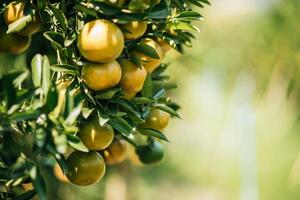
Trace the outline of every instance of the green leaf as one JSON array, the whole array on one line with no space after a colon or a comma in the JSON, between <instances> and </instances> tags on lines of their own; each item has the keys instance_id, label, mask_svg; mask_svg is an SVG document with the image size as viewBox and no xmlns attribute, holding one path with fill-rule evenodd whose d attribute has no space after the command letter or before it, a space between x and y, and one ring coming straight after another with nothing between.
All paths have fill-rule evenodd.
<instances>
[{"instance_id":1,"label":"green leaf","mask_svg":"<svg viewBox=\"0 0 300 200\"><path fill-rule=\"evenodd\" d=\"M67 36L64 41L64 46L67 47L68 47L72 45L75 40L76 42L77 36L75 32L76 31L74 31L69 34Z\"/></svg>"},{"instance_id":2,"label":"green leaf","mask_svg":"<svg viewBox=\"0 0 300 200\"><path fill-rule=\"evenodd\" d=\"M52 71L59 72L64 72L71 75L77 75L78 73L77 71L73 66L65 64L60 65L56 64L57 65L51 65L50 68Z\"/></svg>"},{"instance_id":3,"label":"green leaf","mask_svg":"<svg viewBox=\"0 0 300 200\"><path fill-rule=\"evenodd\" d=\"M26 27L28 23L30 23L33 19L31 15L28 15L24 16L13 22L14 23L9 24L7 32L7 34L15 33L20 31Z\"/></svg>"},{"instance_id":4,"label":"green leaf","mask_svg":"<svg viewBox=\"0 0 300 200\"><path fill-rule=\"evenodd\" d=\"M83 106L83 102L80 102L76 107L72 109L68 117L66 118L65 123L69 125L73 124L77 119L77 118L80 114Z\"/></svg>"},{"instance_id":5,"label":"green leaf","mask_svg":"<svg viewBox=\"0 0 300 200\"><path fill-rule=\"evenodd\" d=\"M35 89L31 89L27 91L26 92L19 95L17 95L16 100L15 104L16 103L17 104L21 104L25 101L32 98L35 94Z\"/></svg>"},{"instance_id":6,"label":"green leaf","mask_svg":"<svg viewBox=\"0 0 300 200\"><path fill-rule=\"evenodd\" d=\"M163 87L154 92L153 97L155 99L157 99L164 96L165 94L165 90Z\"/></svg>"},{"instance_id":7,"label":"green leaf","mask_svg":"<svg viewBox=\"0 0 300 200\"><path fill-rule=\"evenodd\" d=\"M154 102L155 101L151 99L146 97L136 97L133 99L133 103L138 104L145 104Z\"/></svg>"},{"instance_id":8,"label":"green leaf","mask_svg":"<svg viewBox=\"0 0 300 200\"><path fill-rule=\"evenodd\" d=\"M207 0L198 0L209 5L211 5L209 1Z\"/></svg>"},{"instance_id":9,"label":"green leaf","mask_svg":"<svg viewBox=\"0 0 300 200\"><path fill-rule=\"evenodd\" d=\"M163 19L167 18L170 14L170 9L165 5L167 4L158 4L158 5L151 9L151 11L148 15L149 18L158 19Z\"/></svg>"},{"instance_id":10,"label":"green leaf","mask_svg":"<svg viewBox=\"0 0 300 200\"><path fill-rule=\"evenodd\" d=\"M40 87L42 82L42 72L43 60L43 56L39 54L36 54L33 58L31 62L32 73L32 77L33 83L35 87Z\"/></svg>"},{"instance_id":11,"label":"green leaf","mask_svg":"<svg viewBox=\"0 0 300 200\"><path fill-rule=\"evenodd\" d=\"M47 56L43 56L42 69L42 86L44 94L45 95L49 94L48 93L51 81L50 78L50 67L49 60Z\"/></svg>"},{"instance_id":12,"label":"green leaf","mask_svg":"<svg viewBox=\"0 0 300 200\"><path fill-rule=\"evenodd\" d=\"M83 152L88 152L89 150L83 143L80 139L80 138L76 136L71 134L67 134L67 140L70 145L71 146L75 149Z\"/></svg>"},{"instance_id":13,"label":"green leaf","mask_svg":"<svg viewBox=\"0 0 300 200\"><path fill-rule=\"evenodd\" d=\"M72 111L74 107L74 99L71 95L71 91L70 87L68 87L65 94L65 102L64 117L67 118L70 114Z\"/></svg>"},{"instance_id":14,"label":"green leaf","mask_svg":"<svg viewBox=\"0 0 300 200\"><path fill-rule=\"evenodd\" d=\"M148 45L139 43L140 44L135 45L134 48L136 50L152 58L156 59L160 59L160 58L156 50L152 47Z\"/></svg>"},{"instance_id":15,"label":"green leaf","mask_svg":"<svg viewBox=\"0 0 300 200\"><path fill-rule=\"evenodd\" d=\"M140 68L142 67L142 65L141 61L139 57L132 53L131 52L130 57L131 61Z\"/></svg>"},{"instance_id":16,"label":"green leaf","mask_svg":"<svg viewBox=\"0 0 300 200\"><path fill-rule=\"evenodd\" d=\"M114 15L120 12L120 8L119 8L115 6L110 5L106 3L104 3L97 1L91 1L94 6L94 7L96 11L108 16Z\"/></svg>"},{"instance_id":17,"label":"green leaf","mask_svg":"<svg viewBox=\"0 0 300 200\"><path fill-rule=\"evenodd\" d=\"M132 134L133 128L125 119L121 118L115 118L113 119L112 119L108 122L112 127L114 129L121 133L123 135L127 137L130 137L131 132Z\"/></svg>"},{"instance_id":18,"label":"green leaf","mask_svg":"<svg viewBox=\"0 0 300 200\"><path fill-rule=\"evenodd\" d=\"M143 97L147 97L150 98L152 97L153 89L153 84L151 76L151 74L148 74L144 83L141 93Z\"/></svg>"},{"instance_id":19,"label":"green leaf","mask_svg":"<svg viewBox=\"0 0 300 200\"><path fill-rule=\"evenodd\" d=\"M136 116L140 118L141 117L141 113L140 115L138 108L132 103L129 100L125 99L121 99L117 98L119 99L114 99L111 101L121 106Z\"/></svg>"},{"instance_id":20,"label":"green leaf","mask_svg":"<svg viewBox=\"0 0 300 200\"><path fill-rule=\"evenodd\" d=\"M177 18L175 19L188 21L195 20L203 19L203 16L199 13L195 11L182 11L184 12L180 12L178 15L178 16L175 17Z\"/></svg>"},{"instance_id":21,"label":"green leaf","mask_svg":"<svg viewBox=\"0 0 300 200\"><path fill-rule=\"evenodd\" d=\"M82 114L85 119L87 119L91 114L94 110L94 108L89 109L91 108L84 108L86 107L82 108Z\"/></svg>"},{"instance_id":22,"label":"green leaf","mask_svg":"<svg viewBox=\"0 0 300 200\"><path fill-rule=\"evenodd\" d=\"M43 178L40 173L39 168L38 170L37 166L33 166L30 171L29 174L32 180L32 183L38 195L40 200L47 200L46 189L45 183Z\"/></svg>"},{"instance_id":23,"label":"green leaf","mask_svg":"<svg viewBox=\"0 0 300 200\"><path fill-rule=\"evenodd\" d=\"M195 31L199 32L199 29L198 28L194 26L189 23L180 21L173 21L169 23L167 24L169 25L167 25L169 29L174 30L182 30L191 31Z\"/></svg>"},{"instance_id":24,"label":"green leaf","mask_svg":"<svg viewBox=\"0 0 300 200\"><path fill-rule=\"evenodd\" d=\"M139 0L131 0L128 6L128 9L132 11L141 11L145 10L149 8L149 4L146 3L146 2Z\"/></svg>"},{"instance_id":25,"label":"green leaf","mask_svg":"<svg viewBox=\"0 0 300 200\"><path fill-rule=\"evenodd\" d=\"M121 89L119 88L112 88L114 89L110 89L99 92L98 91L96 96L94 97L98 99L107 100L113 98L115 94L121 91Z\"/></svg>"},{"instance_id":26,"label":"green leaf","mask_svg":"<svg viewBox=\"0 0 300 200\"><path fill-rule=\"evenodd\" d=\"M46 132L43 128L37 128L39 129L35 130L35 143L37 146L41 148L42 147L43 147L46 141L46 135L47 137Z\"/></svg>"},{"instance_id":27,"label":"green leaf","mask_svg":"<svg viewBox=\"0 0 300 200\"><path fill-rule=\"evenodd\" d=\"M58 99L58 94L56 88L57 87L52 86L50 89L50 90L47 96L46 107L46 109L48 113L55 109L56 105L57 107Z\"/></svg>"},{"instance_id":28,"label":"green leaf","mask_svg":"<svg viewBox=\"0 0 300 200\"><path fill-rule=\"evenodd\" d=\"M181 119L180 115L175 111L171 108L165 105L155 105L155 108L157 108L166 112L172 115L173 116L174 116Z\"/></svg>"},{"instance_id":29,"label":"green leaf","mask_svg":"<svg viewBox=\"0 0 300 200\"><path fill-rule=\"evenodd\" d=\"M73 9L80 12L90 15L94 17L98 18L98 15L96 11L88 8L80 4L78 4L74 6Z\"/></svg>"},{"instance_id":30,"label":"green leaf","mask_svg":"<svg viewBox=\"0 0 300 200\"><path fill-rule=\"evenodd\" d=\"M43 0L39 0L37 1L37 5L39 9L40 10L45 10L46 6L46 2Z\"/></svg>"},{"instance_id":31,"label":"green leaf","mask_svg":"<svg viewBox=\"0 0 300 200\"><path fill-rule=\"evenodd\" d=\"M62 35L60 33L48 31L49 32L45 32L44 31L43 36L53 44L59 48L60 48L64 47L61 45L64 43L64 39Z\"/></svg>"},{"instance_id":32,"label":"green leaf","mask_svg":"<svg viewBox=\"0 0 300 200\"><path fill-rule=\"evenodd\" d=\"M51 8L51 10L52 10L55 17L59 23L64 32L66 31L68 26L68 22L66 17L63 11L60 10L56 8L50 4L49 4ZM62 42L61 44L63 44Z\"/></svg>"},{"instance_id":33,"label":"green leaf","mask_svg":"<svg viewBox=\"0 0 300 200\"><path fill-rule=\"evenodd\" d=\"M100 112L100 110L98 110L97 115L98 113L98 117L99 123L102 127L103 126L111 119L107 118L109 117Z\"/></svg>"},{"instance_id":34,"label":"green leaf","mask_svg":"<svg viewBox=\"0 0 300 200\"><path fill-rule=\"evenodd\" d=\"M16 88L17 87L21 85L26 79L28 76L29 72L30 71L26 70L24 72L20 74L17 78L14 79L13 84Z\"/></svg>"},{"instance_id":35,"label":"green leaf","mask_svg":"<svg viewBox=\"0 0 300 200\"><path fill-rule=\"evenodd\" d=\"M14 198L14 200L27 200L34 199L32 198L36 195L36 191L34 190L30 190Z\"/></svg>"},{"instance_id":36,"label":"green leaf","mask_svg":"<svg viewBox=\"0 0 300 200\"><path fill-rule=\"evenodd\" d=\"M62 154L58 153L56 149L52 143L48 143L46 147L46 148L54 158L55 158L62 170L65 174L68 173L69 169L68 165L65 158Z\"/></svg>"},{"instance_id":37,"label":"green leaf","mask_svg":"<svg viewBox=\"0 0 300 200\"><path fill-rule=\"evenodd\" d=\"M81 88L83 91L83 93L88 101L94 105L96 105L96 102L90 93L89 89L88 88L85 84L81 84Z\"/></svg>"},{"instance_id":38,"label":"green leaf","mask_svg":"<svg viewBox=\"0 0 300 200\"><path fill-rule=\"evenodd\" d=\"M126 22L133 21L143 21L146 17L147 19L147 14L146 12L142 13L127 13L121 12L117 14L116 13L115 17Z\"/></svg>"},{"instance_id":39,"label":"green leaf","mask_svg":"<svg viewBox=\"0 0 300 200\"><path fill-rule=\"evenodd\" d=\"M143 135L155 137L163 140L169 142L168 138L161 132L159 130L148 128L142 128L144 129L139 129L139 132L143 134Z\"/></svg>"},{"instance_id":40,"label":"green leaf","mask_svg":"<svg viewBox=\"0 0 300 200\"><path fill-rule=\"evenodd\" d=\"M40 110L28 110L30 111L22 112L15 113L9 117L10 120L19 121L25 121L36 120L41 114Z\"/></svg>"},{"instance_id":41,"label":"green leaf","mask_svg":"<svg viewBox=\"0 0 300 200\"><path fill-rule=\"evenodd\" d=\"M4 90L7 101L7 106L6 106L8 110L12 105L14 105L16 102L17 98L17 94L15 88L14 89L13 84L12 77L8 76L4 76L2 81L3 81Z\"/></svg>"}]
</instances>

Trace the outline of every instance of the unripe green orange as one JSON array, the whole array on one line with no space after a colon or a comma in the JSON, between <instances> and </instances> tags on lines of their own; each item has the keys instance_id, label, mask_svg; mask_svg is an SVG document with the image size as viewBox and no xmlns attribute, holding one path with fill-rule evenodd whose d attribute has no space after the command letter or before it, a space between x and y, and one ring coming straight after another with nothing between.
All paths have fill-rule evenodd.
<instances>
[{"instance_id":1,"label":"unripe green orange","mask_svg":"<svg viewBox=\"0 0 300 200\"><path fill-rule=\"evenodd\" d=\"M105 173L106 168L105 163L101 155L96 152L92 151L88 152L87 153L78 151L74 151L67 159L66 161L68 165L69 169L69 171L67 175L68 180L72 183L76 185L83 186L94 184L101 180Z\"/></svg>"},{"instance_id":2,"label":"unripe green orange","mask_svg":"<svg viewBox=\"0 0 300 200\"><path fill-rule=\"evenodd\" d=\"M93 120L84 124L79 127L79 131L77 135L89 150L102 150L106 148L110 145L113 140L114 135L114 131L110 125L105 125L101 126L99 123L98 119L93 119Z\"/></svg>"},{"instance_id":3,"label":"unripe green orange","mask_svg":"<svg viewBox=\"0 0 300 200\"><path fill-rule=\"evenodd\" d=\"M0 51L14 54L18 54L23 52L27 50L30 45L31 39L31 37L16 35L18 34L6 34L6 31L4 27L0 27Z\"/></svg>"},{"instance_id":4,"label":"unripe green orange","mask_svg":"<svg viewBox=\"0 0 300 200\"><path fill-rule=\"evenodd\" d=\"M150 143L151 144L141 146L136 148L136 153L138 156L140 161L145 164L154 164L158 163L163 160L164 156L164 149L163 145L159 142L158 141L154 141Z\"/></svg>"}]
</instances>

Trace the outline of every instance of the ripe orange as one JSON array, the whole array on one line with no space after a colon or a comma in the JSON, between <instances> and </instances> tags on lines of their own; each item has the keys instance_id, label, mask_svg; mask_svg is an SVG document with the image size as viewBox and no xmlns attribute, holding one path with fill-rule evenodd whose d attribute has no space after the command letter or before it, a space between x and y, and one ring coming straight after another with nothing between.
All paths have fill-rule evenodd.
<instances>
[{"instance_id":1,"label":"ripe orange","mask_svg":"<svg viewBox=\"0 0 300 200\"><path fill-rule=\"evenodd\" d=\"M4 19L6 24L8 25L14 22L24 16L25 12L24 14L25 2L23 1L14 1L10 3L9 3L4 12ZM41 25L41 21L40 17L38 13L36 13L33 17L33 18L31 22L27 24L25 28L18 32L19 35L25 36L29 36L35 33L40 29Z\"/></svg>"},{"instance_id":2,"label":"ripe orange","mask_svg":"<svg viewBox=\"0 0 300 200\"><path fill-rule=\"evenodd\" d=\"M157 41L160 46L162 49L164 53L168 52L172 47L164 40L160 38L158 38Z\"/></svg>"},{"instance_id":3,"label":"ripe orange","mask_svg":"<svg viewBox=\"0 0 300 200\"><path fill-rule=\"evenodd\" d=\"M97 183L104 176L106 168L105 163L101 155L96 152L92 151L86 153L78 151L74 151L67 159L66 161L68 165L69 169L69 173L67 175L68 180L72 183L76 185L85 186Z\"/></svg>"},{"instance_id":4,"label":"ripe orange","mask_svg":"<svg viewBox=\"0 0 300 200\"><path fill-rule=\"evenodd\" d=\"M68 181L69 183L69 181L66 176L63 172L60 166L58 165L60 164L55 164L54 169L53 167L53 172L55 176L59 181L67 183Z\"/></svg>"},{"instance_id":5,"label":"ripe orange","mask_svg":"<svg viewBox=\"0 0 300 200\"><path fill-rule=\"evenodd\" d=\"M30 45L31 39L31 37L16 35L18 34L6 34L6 31L4 27L0 27L0 51L1 51L14 54L18 54L23 52L27 50Z\"/></svg>"},{"instance_id":6,"label":"ripe orange","mask_svg":"<svg viewBox=\"0 0 300 200\"><path fill-rule=\"evenodd\" d=\"M133 54L134 55L139 58L142 64L145 68L147 72L151 73L153 71L161 64L163 57L163 52L161 48L157 42L152 39L148 38L145 38L140 41L141 44L144 44L149 46L156 50L157 53L159 57L159 59L156 59L142 53L143 52L134 51Z\"/></svg>"},{"instance_id":7,"label":"ripe orange","mask_svg":"<svg viewBox=\"0 0 300 200\"><path fill-rule=\"evenodd\" d=\"M130 100L133 99L136 95L136 93L131 93L123 92L123 98L128 99L126 100Z\"/></svg>"},{"instance_id":8,"label":"ripe orange","mask_svg":"<svg viewBox=\"0 0 300 200\"><path fill-rule=\"evenodd\" d=\"M113 140L114 135L114 131L110 125L106 125L102 126L99 123L98 119L93 119L93 120L87 123L80 126L77 135L89 150L102 150L106 148L110 145Z\"/></svg>"},{"instance_id":9,"label":"ripe orange","mask_svg":"<svg viewBox=\"0 0 300 200\"><path fill-rule=\"evenodd\" d=\"M26 192L34 189L33 185L31 184L33 183L24 183L23 182L22 187Z\"/></svg>"},{"instance_id":10,"label":"ripe orange","mask_svg":"<svg viewBox=\"0 0 300 200\"><path fill-rule=\"evenodd\" d=\"M83 67L82 72L82 77L84 82L91 90L98 91L105 89L107 89L113 87L118 84L121 78L122 73L121 68L118 62L114 60L108 63L88 63Z\"/></svg>"},{"instance_id":11,"label":"ripe orange","mask_svg":"<svg viewBox=\"0 0 300 200\"><path fill-rule=\"evenodd\" d=\"M132 21L125 24L120 25L123 29L125 31L123 31L125 39L130 40L136 39L140 37L146 32L147 26L147 22L143 21Z\"/></svg>"},{"instance_id":12,"label":"ripe orange","mask_svg":"<svg viewBox=\"0 0 300 200\"><path fill-rule=\"evenodd\" d=\"M86 23L83 28L80 32L77 45L80 52L83 57L90 61L105 63L113 61L118 58L122 51L124 46L124 37L122 32L118 26L111 22L103 19L99 19Z\"/></svg>"},{"instance_id":13,"label":"ripe orange","mask_svg":"<svg viewBox=\"0 0 300 200\"><path fill-rule=\"evenodd\" d=\"M147 72L144 67L139 68L139 67L129 60L125 59L120 60L120 62L122 70L122 76L120 81L120 85L125 93L133 94L138 92L143 88L144 82L146 78L147 74Z\"/></svg>"},{"instance_id":14,"label":"ripe orange","mask_svg":"<svg viewBox=\"0 0 300 200\"><path fill-rule=\"evenodd\" d=\"M111 165L117 164L125 160L127 156L127 142L123 139L116 139L111 143L109 147L104 150L103 153L105 161L106 164Z\"/></svg>"},{"instance_id":15,"label":"ripe orange","mask_svg":"<svg viewBox=\"0 0 300 200\"><path fill-rule=\"evenodd\" d=\"M151 109L150 113L146 121L142 126L142 127L151 128L159 130L162 130L166 128L169 122L170 117L169 113L163 111L159 109L154 108L152 109Z\"/></svg>"}]
</instances>

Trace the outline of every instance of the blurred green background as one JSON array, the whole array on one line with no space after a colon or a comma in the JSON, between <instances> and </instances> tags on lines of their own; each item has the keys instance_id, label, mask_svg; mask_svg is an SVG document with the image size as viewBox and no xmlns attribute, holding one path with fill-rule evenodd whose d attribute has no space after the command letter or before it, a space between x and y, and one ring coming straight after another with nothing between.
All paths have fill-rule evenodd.
<instances>
[{"instance_id":1,"label":"blurred green background","mask_svg":"<svg viewBox=\"0 0 300 200\"><path fill-rule=\"evenodd\" d=\"M132 165L129 161L119 166L109 168L104 181L89 187L79 187L57 182L50 174L47 179L52 179L47 186L50 199L125 200L289 200L300 200L300 119L300 86L299 82L300 48L300 29L299 20L300 0L213 0L211 6L201 10L206 20L198 24L201 29L192 49L186 49L186 54L182 56L173 51L168 54L166 61L173 61L168 71L172 78L179 86L176 92L169 94L182 105L181 114L183 120L173 119L166 132L171 142L167 146L167 155L164 163L158 166L142 167ZM0 58L0 65L5 65L5 60ZM22 62L22 56L14 62Z\"/></svg>"}]
</instances>

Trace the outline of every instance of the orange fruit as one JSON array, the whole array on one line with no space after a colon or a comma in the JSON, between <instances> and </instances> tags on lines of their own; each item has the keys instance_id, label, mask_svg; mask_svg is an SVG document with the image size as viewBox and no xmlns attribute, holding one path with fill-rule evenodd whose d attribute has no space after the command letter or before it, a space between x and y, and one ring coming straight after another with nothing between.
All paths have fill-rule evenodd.
<instances>
[{"instance_id":1,"label":"orange fruit","mask_svg":"<svg viewBox=\"0 0 300 200\"><path fill-rule=\"evenodd\" d=\"M102 179L105 173L106 168L105 163L102 157L99 153L92 151L91 151L87 153L78 151L74 151L67 159L66 161L68 165L69 169L69 171L67 175L68 180L72 183L76 185L83 186L85 186L97 183L98 181Z\"/></svg>"},{"instance_id":2,"label":"orange fruit","mask_svg":"<svg viewBox=\"0 0 300 200\"><path fill-rule=\"evenodd\" d=\"M142 127L151 128L158 130L162 130L166 128L169 122L170 116L170 114L166 112L156 108L152 108L150 112L148 117L147 117L146 121L142 126Z\"/></svg>"},{"instance_id":3,"label":"orange fruit","mask_svg":"<svg viewBox=\"0 0 300 200\"><path fill-rule=\"evenodd\" d=\"M164 40L160 38L158 38L157 41L164 53L168 52L172 47Z\"/></svg>"},{"instance_id":4,"label":"orange fruit","mask_svg":"<svg viewBox=\"0 0 300 200\"><path fill-rule=\"evenodd\" d=\"M120 62L122 70L122 76L119 84L125 93L133 94L138 92L143 88L144 82L146 78L147 74L147 72L143 66L139 68L139 67L129 60L125 59L120 60Z\"/></svg>"},{"instance_id":5,"label":"orange fruit","mask_svg":"<svg viewBox=\"0 0 300 200\"><path fill-rule=\"evenodd\" d=\"M128 100L129 100L133 99L136 95L136 93L128 93L123 91L123 98L124 98Z\"/></svg>"},{"instance_id":6,"label":"orange fruit","mask_svg":"<svg viewBox=\"0 0 300 200\"><path fill-rule=\"evenodd\" d=\"M133 54L134 55L138 58L140 59L141 63L145 68L147 72L151 73L152 72L161 64L163 57L163 51L157 42L152 39L148 38L145 38L140 41L141 44L147 45L151 47L155 50L159 57L158 59L154 58L153 58L138 51L134 51Z\"/></svg>"},{"instance_id":7,"label":"orange fruit","mask_svg":"<svg viewBox=\"0 0 300 200\"><path fill-rule=\"evenodd\" d=\"M122 32L118 26L111 22L107 20L101 19L96 20L92 21L85 24L78 37L78 41L77 45L80 52L83 57L90 61L105 63L111 62L118 58L122 51L124 46L124 37Z\"/></svg>"},{"instance_id":8,"label":"orange fruit","mask_svg":"<svg viewBox=\"0 0 300 200\"><path fill-rule=\"evenodd\" d=\"M59 181L67 183L68 181L69 183L69 181L66 176L63 172L60 166L58 165L60 164L55 164L55 166L53 168L53 172L55 176Z\"/></svg>"},{"instance_id":9,"label":"orange fruit","mask_svg":"<svg viewBox=\"0 0 300 200\"><path fill-rule=\"evenodd\" d=\"M23 182L22 187L26 192L34 189L33 185L31 184L33 183L24 183Z\"/></svg>"},{"instance_id":10,"label":"orange fruit","mask_svg":"<svg viewBox=\"0 0 300 200\"><path fill-rule=\"evenodd\" d=\"M120 66L118 62L114 60L108 63L89 63L85 64L82 70L82 75L83 81L91 90L98 91L106 89L113 87L118 84L121 79L122 71Z\"/></svg>"},{"instance_id":11,"label":"orange fruit","mask_svg":"<svg viewBox=\"0 0 300 200\"><path fill-rule=\"evenodd\" d=\"M24 10L25 6L25 2L23 1L14 1L10 3L9 3L4 12L4 19L6 24L9 25L12 23L25 16ZM39 15L36 9L36 13L33 17L32 21L25 26L22 30L17 33L20 35L25 36L29 36L39 31L39 30L41 26L41 20Z\"/></svg>"},{"instance_id":12,"label":"orange fruit","mask_svg":"<svg viewBox=\"0 0 300 200\"><path fill-rule=\"evenodd\" d=\"M111 143L109 147L104 150L103 153L105 161L106 164L111 165L117 164L125 160L127 156L127 142L123 139L116 139Z\"/></svg>"},{"instance_id":13,"label":"orange fruit","mask_svg":"<svg viewBox=\"0 0 300 200\"><path fill-rule=\"evenodd\" d=\"M114 136L114 131L110 125L106 125L102 126L99 123L98 119L94 119L89 122L84 124L79 127L79 131L77 135L89 150L102 150L106 148L110 145L113 140Z\"/></svg>"},{"instance_id":14,"label":"orange fruit","mask_svg":"<svg viewBox=\"0 0 300 200\"><path fill-rule=\"evenodd\" d=\"M125 24L120 25L124 31L123 31L125 39L129 40L133 40L138 38L142 36L146 31L147 27L147 22L143 21L132 21Z\"/></svg>"},{"instance_id":15,"label":"orange fruit","mask_svg":"<svg viewBox=\"0 0 300 200\"><path fill-rule=\"evenodd\" d=\"M27 50L30 45L31 39L31 37L16 35L18 34L6 34L6 31L4 27L0 27L0 51L14 54L18 54L23 52Z\"/></svg>"},{"instance_id":16,"label":"orange fruit","mask_svg":"<svg viewBox=\"0 0 300 200\"><path fill-rule=\"evenodd\" d=\"M138 156L140 161L145 164L154 164L158 163L163 160L164 156L164 149L163 145L159 142L158 141L154 141L150 143L150 144L137 147L136 149L136 153Z\"/></svg>"}]
</instances>

